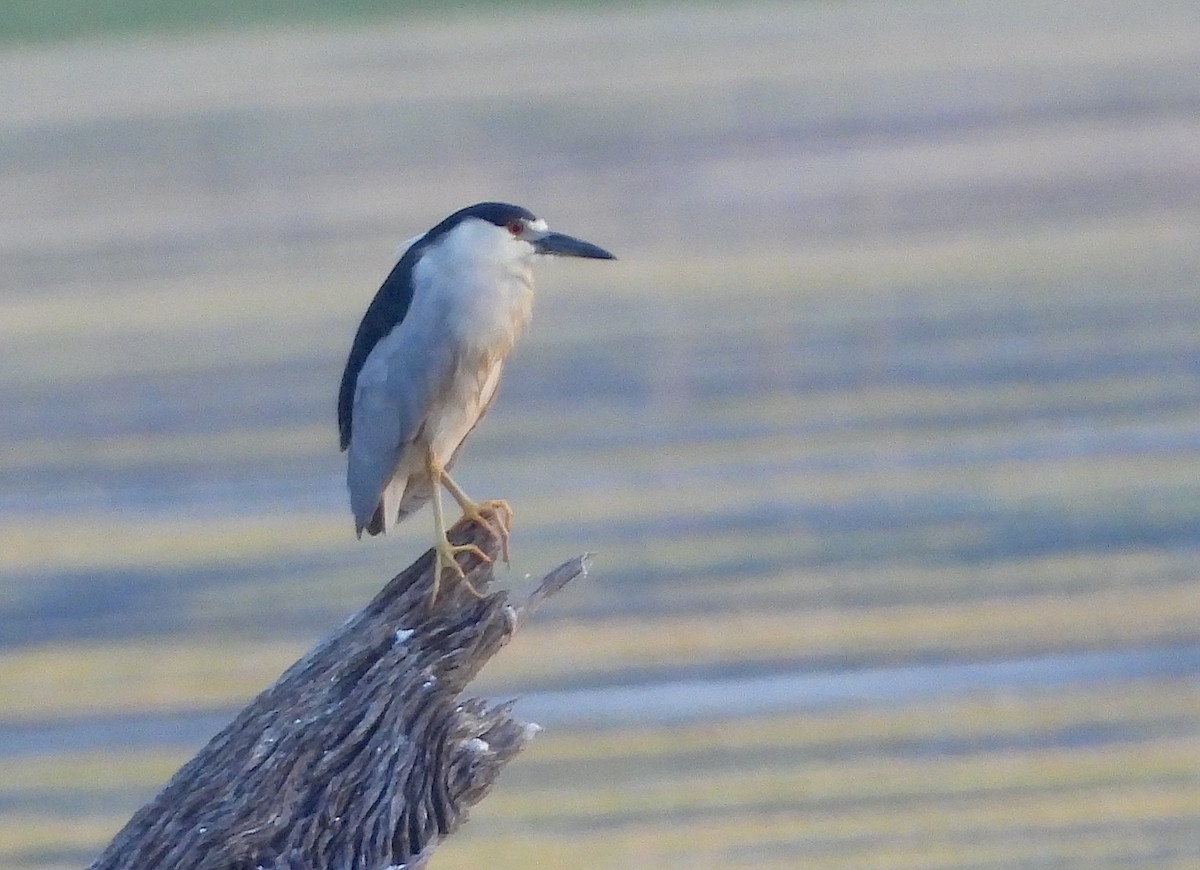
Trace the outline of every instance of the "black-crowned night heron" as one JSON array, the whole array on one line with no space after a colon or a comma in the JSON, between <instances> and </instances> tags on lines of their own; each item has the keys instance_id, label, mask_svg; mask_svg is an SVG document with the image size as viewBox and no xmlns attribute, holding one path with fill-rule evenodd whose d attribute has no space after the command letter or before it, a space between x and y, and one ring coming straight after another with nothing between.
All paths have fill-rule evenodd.
<instances>
[{"instance_id":1,"label":"black-crowned night heron","mask_svg":"<svg viewBox=\"0 0 1200 870\"><path fill-rule=\"evenodd\" d=\"M538 254L614 260L609 252L573 237L549 231L545 221L516 205L486 201L455 212L424 234L409 241L365 313L354 340L341 383L338 407L341 448L348 451L347 481L358 535L385 533L432 498L436 555L433 598L444 568L463 576L454 554L466 551L487 558L477 547L449 544L439 491L443 484L468 516L480 522L500 540L506 558L511 511L505 501L473 502L447 474L464 442L492 403L506 358L530 319L534 291L531 266Z\"/></svg>"}]
</instances>

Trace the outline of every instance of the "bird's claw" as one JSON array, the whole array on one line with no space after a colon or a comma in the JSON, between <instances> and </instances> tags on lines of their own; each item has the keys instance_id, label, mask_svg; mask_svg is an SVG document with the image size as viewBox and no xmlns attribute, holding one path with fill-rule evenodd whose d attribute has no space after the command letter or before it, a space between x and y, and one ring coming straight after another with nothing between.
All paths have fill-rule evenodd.
<instances>
[{"instance_id":1,"label":"bird's claw","mask_svg":"<svg viewBox=\"0 0 1200 870\"><path fill-rule=\"evenodd\" d=\"M443 570L449 570L454 573L465 588L476 598L481 599L485 597L466 578L466 574L455 558L458 553L468 553L475 556L485 563L489 563L493 561L489 555L474 544L452 545L444 538L435 544L435 567L430 601L431 605L436 600Z\"/></svg>"},{"instance_id":2,"label":"bird's claw","mask_svg":"<svg viewBox=\"0 0 1200 870\"><path fill-rule=\"evenodd\" d=\"M506 500L490 500L482 502L463 506L464 515L484 527L500 545L502 559L507 566L510 562L509 541L513 512Z\"/></svg>"}]
</instances>

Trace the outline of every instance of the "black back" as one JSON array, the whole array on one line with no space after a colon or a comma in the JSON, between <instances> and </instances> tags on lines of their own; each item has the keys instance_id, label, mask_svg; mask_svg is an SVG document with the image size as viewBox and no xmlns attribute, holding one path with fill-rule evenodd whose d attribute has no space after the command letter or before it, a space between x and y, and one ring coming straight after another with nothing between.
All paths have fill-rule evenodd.
<instances>
[{"instance_id":1,"label":"black back","mask_svg":"<svg viewBox=\"0 0 1200 870\"><path fill-rule=\"evenodd\" d=\"M442 221L411 245L393 268L373 298L357 330L343 374L338 399L338 417L341 450L347 449L351 438L353 405L358 375L374 347L402 321L411 306L413 295L413 268L427 248L466 218L480 218L501 227L516 219L535 220L535 216L526 209L506 203L484 202L459 210Z\"/></svg>"}]
</instances>

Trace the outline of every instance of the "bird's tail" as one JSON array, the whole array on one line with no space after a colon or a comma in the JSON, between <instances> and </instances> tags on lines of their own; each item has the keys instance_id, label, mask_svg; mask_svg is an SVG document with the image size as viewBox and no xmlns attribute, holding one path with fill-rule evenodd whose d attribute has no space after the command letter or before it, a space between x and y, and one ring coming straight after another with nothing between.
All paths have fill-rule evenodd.
<instances>
[{"instance_id":1,"label":"bird's tail","mask_svg":"<svg viewBox=\"0 0 1200 870\"><path fill-rule=\"evenodd\" d=\"M364 530L371 536L382 534L386 531L386 525L384 519L384 512L383 503L380 501L371 517L365 525L359 525L357 529L358 536L360 539Z\"/></svg>"},{"instance_id":2,"label":"bird's tail","mask_svg":"<svg viewBox=\"0 0 1200 870\"><path fill-rule=\"evenodd\" d=\"M414 474L406 479L393 479L384 489L374 511L365 523L360 522L357 529L360 539L363 531L372 536L389 533L396 525L421 508L432 496L432 485L427 475Z\"/></svg>"}]
</instances>

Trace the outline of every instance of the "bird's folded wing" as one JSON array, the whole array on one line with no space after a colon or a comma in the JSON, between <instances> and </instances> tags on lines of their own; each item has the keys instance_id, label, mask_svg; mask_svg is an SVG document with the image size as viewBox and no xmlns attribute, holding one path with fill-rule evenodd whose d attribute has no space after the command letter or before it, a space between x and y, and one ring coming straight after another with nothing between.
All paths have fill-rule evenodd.
<instances>
[{"instance_id":1,"label":"bird's folded wing","mask_svg":"<svg viewBox=\"0 0 1200 870\"><path fill-rule=\"evenodd\" d=\"M398 471L405 474L416 470L425 457L408 457L404 455L429 415L442 384L452 375L454 361L451 349L436 341L422 341L420 333L401 324L376 346L364 364L357 380L353 410L354 428L348 452L347 480L353 511L360 528L369 521L378 504L381 492ZM416 463L410 470L402 466Z\"/></svg>"}]
</instances>

